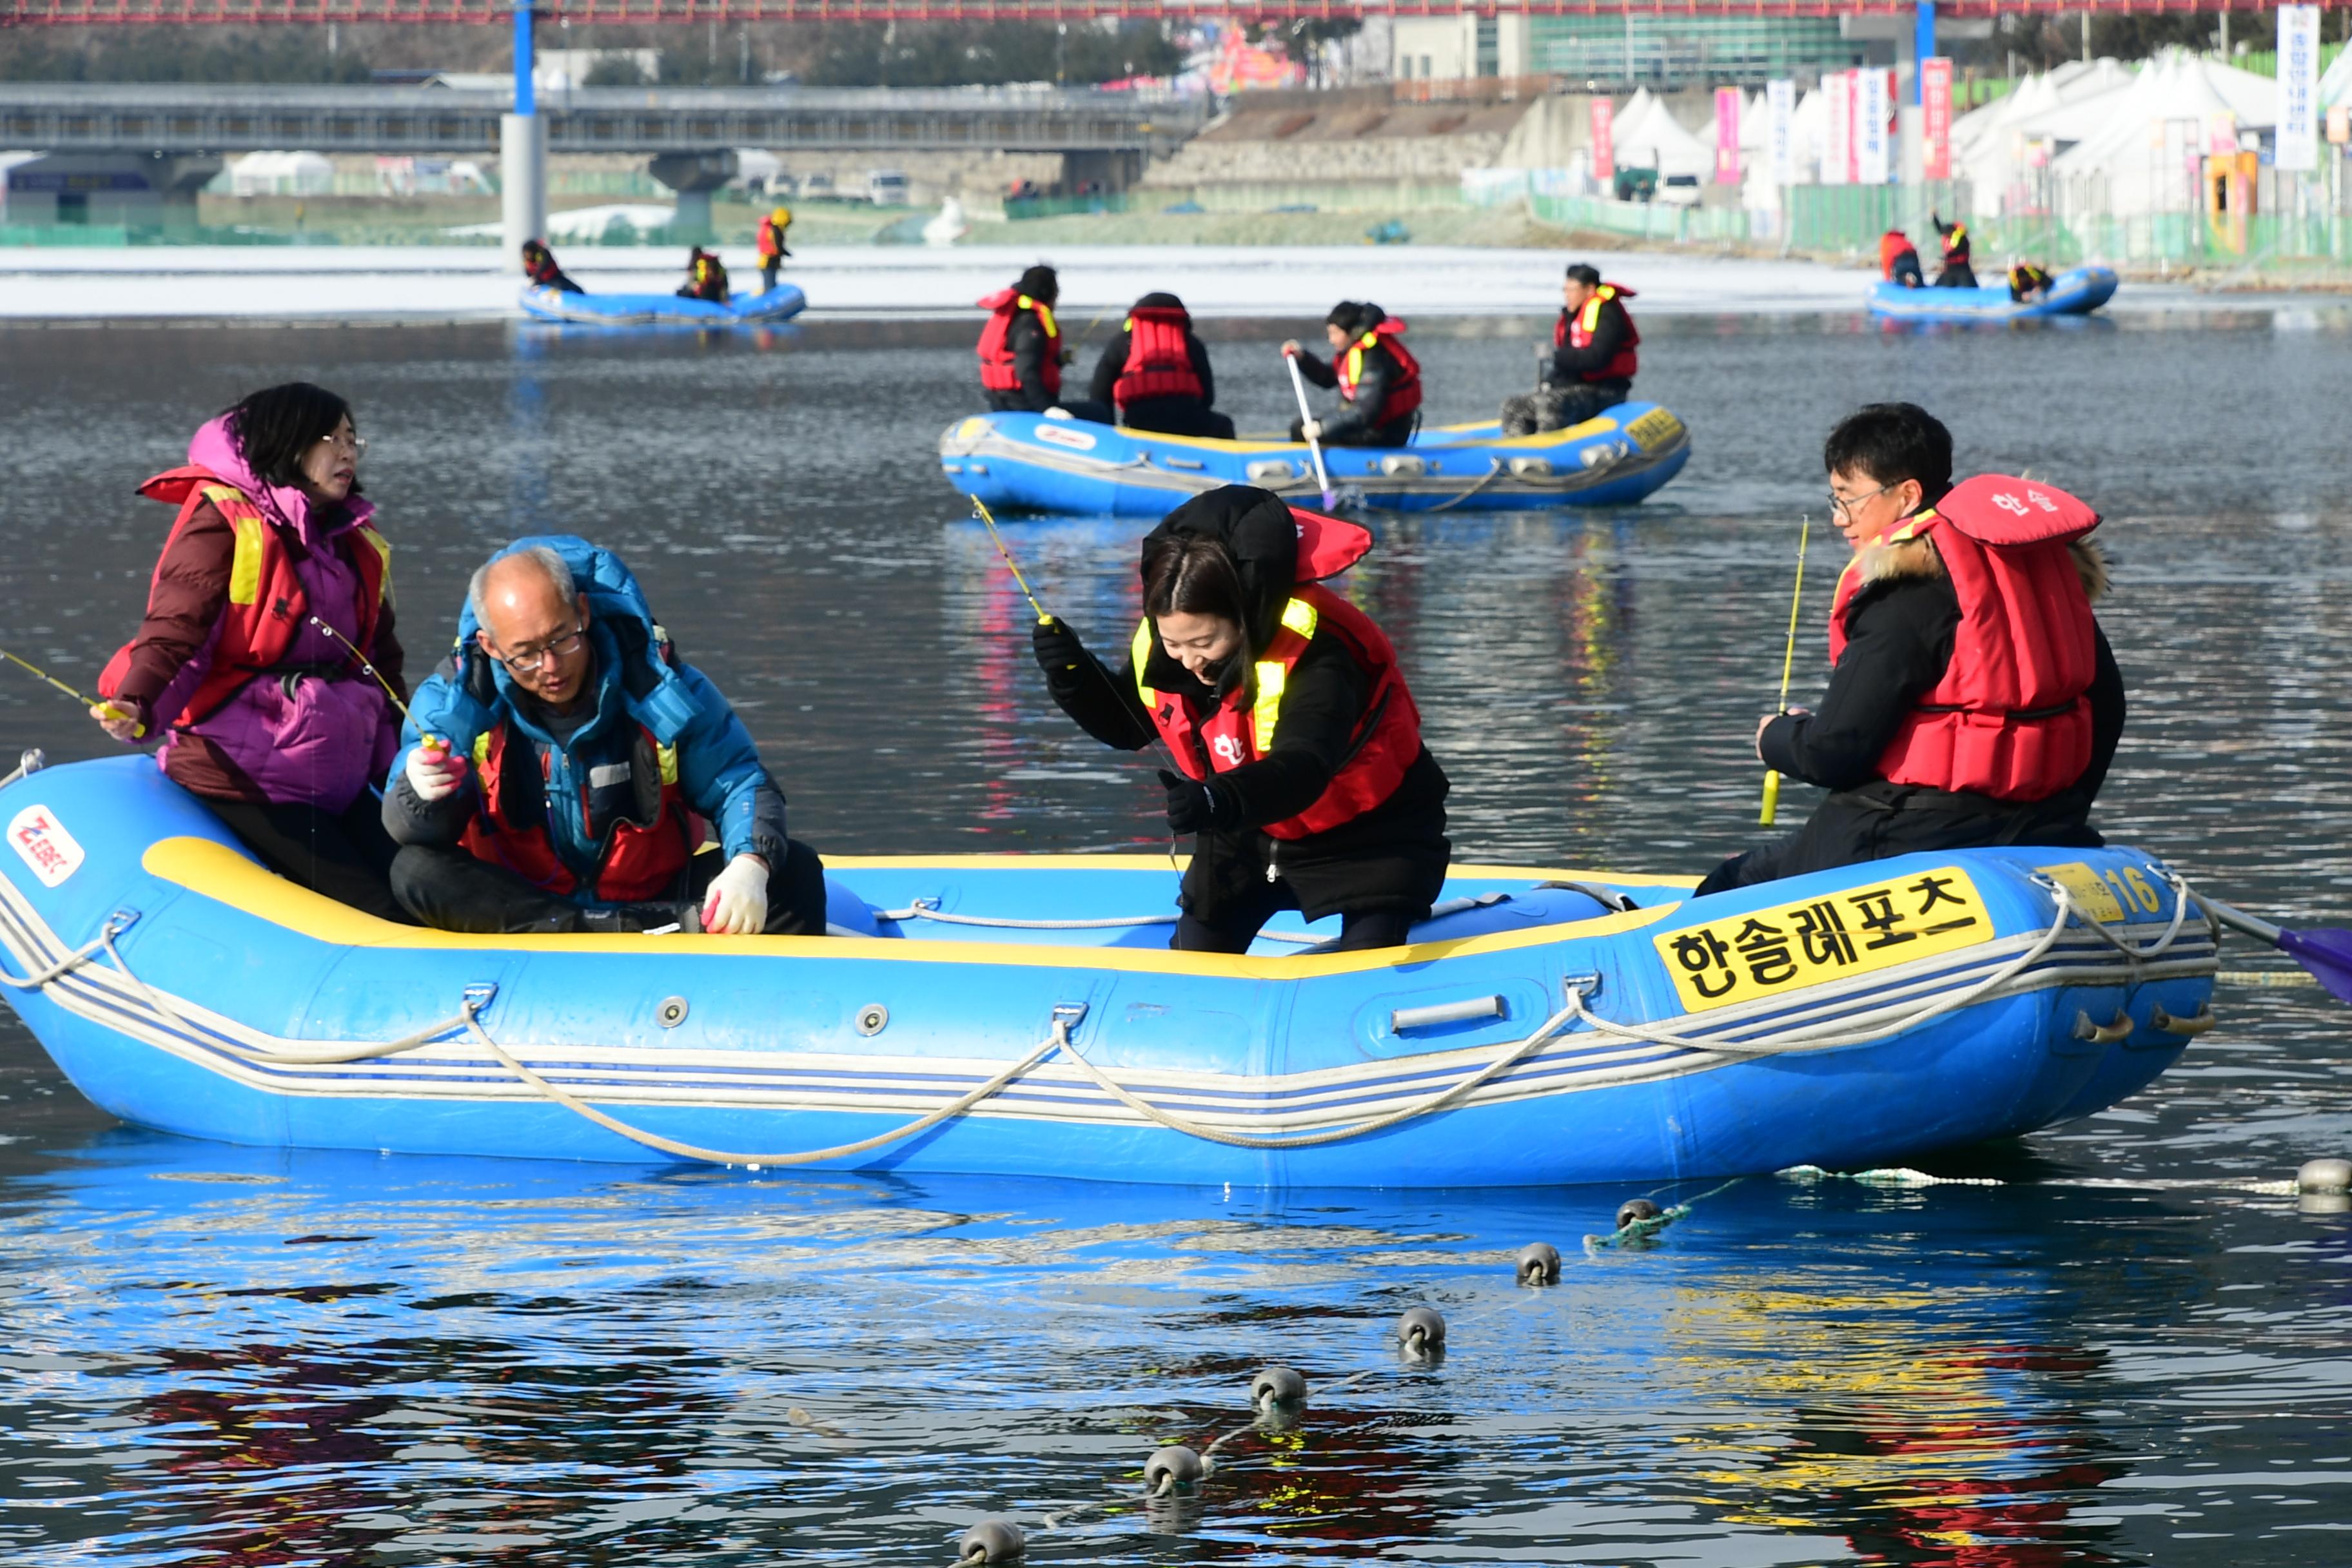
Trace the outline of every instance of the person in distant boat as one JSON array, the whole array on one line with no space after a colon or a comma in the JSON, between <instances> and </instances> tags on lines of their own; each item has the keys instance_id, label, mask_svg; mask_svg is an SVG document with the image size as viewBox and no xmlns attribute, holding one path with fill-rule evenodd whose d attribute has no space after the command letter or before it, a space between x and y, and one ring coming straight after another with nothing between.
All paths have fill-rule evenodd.
<instances>
[{"instance_id":1,"label":"person in distant boat","mask_svg":"<svg viewBox=\"0 0 2352 1568\"><path fill-rule=\"evenodd\" d=\"M756 230L755 246L760 263L762 292L772 292L776 287L782 261L791 256L786 241L793 216L788 206L779 205L761 219Z\"/></svg>"},{"instance_id":2,"label":"person in distant boat","mask_svg":"<svg viewBox=\"0 0 2352 1568\"><path fill-rule=\"evenodd\" d=\"M1343 950L1398 946L1439 895L1450 858L1444 805L1449 782L1423 742L1417 709L1389 640L1362 611L1319 584L1367 552L1372 538L1360 525L1299 510L1263 489L1230 485L1191 499L1168 515L1141 545L1142 618L1115 674L1058 618L1041 621L1032 636L1055 702L1095 739L1127 752L1162 742L1180 772L1161 771L1170 832L1195 836L1171 947L1192 952L1242 952L1275 910L1298 908L1309 920L1339 913Z\"/></svg>"},{"instance_id":3,"label":"person in distant boat","mask_svg":"<svg viewBox=\"0 0 2352 1568\"><path fill-rule=\"evenodd\" d=\"M584 293L583 289L562 271L550 248L541 239L525 240L520 249L521 261L530 284L569 293Z\"/></svg>"},{"instance_id":4,"label":"person in distant boat","mask_svg":"<svg viewBox=\"0 0 2352 1568\"><path fill-rule=\"evenodd\" d=\"M1026 268L1013 286L979 300L978 307L991 312L977 346L982 382L989 406L993 411L1042 413L1060 405L1063 371L1074 356L1064 346L1053 309L1058 298L1058 279L1054 268L1041 264Z\"/></svg>"},{"instance_id":5,"label":"person in distant boat","mask_svg":"<svg viewBox=\"0 0 2352 1568\"><path fill-rule=\"evenodd\" d=\"M717 254L695 247L691 248L688 268L688 279L676 292L677 297L723 304L730 302L731 297L728 273Z\"/></svg>"},{"instance_id":6,"label":"person in distant boat","mask_svg":"<svg viewBox=\"0 0 2352 1568\"><path fill-rule=\"evenodd\" d=\"M179 508L152 578L142 626L100 673L92 717L117 741L163 738L157 759L164 774L205 802L264 865L277 874L373 916L408 923L385 882L395 847L384 836L370 785L394 754L398 734L388 694L405 695L386 542L356 479L364 447L346 400L310 383L290 383L255 392L201 427L188 444L187 464L148 479L139 493Z\"/></svg>"},{"instance_id":7,"label":"person in distant boat","mask_svg":"<svg viewBox=\"0 0 2352 1568\"><path fill-rule=\"evenodd\" d=\"M1635 292L1621 285L1604 282L1596 268L1581 263L1569 265L1563 285L1563 309L1555 323L1552 353L1545 363L1538 391L1505 399L1500 416L1504 436L1521 436L1573 426L1628 400L1638 364L1639 334L1623 302Z\"/></svg>"},{"instance_id":8,"label":"person in distant boat","mask_svg":"<svg viewBox=\"0 0 2352 1568\"><path fill-rule=\"evenodd\" d=\"M466 932L616 932L669 929L737 935L825 933L825 881L818 855L786 833L784 799L732 708L706 677L678 658L626 567L609 552L570 535L520 540L474 573L452 659L419 688L383 799L383 826L401 846L390 874L398 900L429 927ZM698 853L705 823L717 834L719 852Z\"/></svg>"},{"instance_id":9,"label":"person in distant boat","mask_svg":"<svg viewBox=\"0 0 2352 1568\"><path fill-rule=\"evenodd\" d=\"M2007 279L2012 303L2038 303L2048 298L2053 283L2052 275L2034 264L2015 260L2008 269Z\"/></svg>"},{"instance_id":10,"label":"person in distant boat","mask_svg":"<svg viewBox=\"0 0 2352 1568\"><path fill-rule=\"evenodd\" d=\"M1282 352L1296 360L1305 379L1321 388L1338 387L1343 406L1328 417L1297 419L1291 426L1291 440L1316 439L1328 446L1389 447L1408 445L1418 425L1423 394L1419 364L1402 341L1407 323L1389 316L1376 304L1343 300L1327 315L1326 334L1334 357L1328 363L1292 340L1283 343Z\"/></svg>"},{"instance_id":11,"label":"person in distant boat","mask_svg":"<svg viewBox=\"0 0 2352 1568\"><path fill-rule=\"evenodd\" d=\"M1139 430L1230 439L1235 436L1233 419L1214 410L1214 380L1207 351L1181 300L1171 293L1155 292L1141 296L1132 307L1118 335L1107 344L1093 374L1089 393L1094 405L1115 409L1118 425Z\"/></svg>"},{"instance_id":12,"label":"person in distant boat","mask_svg":"<svg viewBox=\"0 0 2352 1568\"><path fill-rule=\"evenodd\" d=\"M1832 791L1794 836L1725 861L1698 886L1701 894L1907 853L2003 844L2095 847L2104 842L2087 820L2123 731L2126 700L2122 678L2093 608L2107 583L2102 552L2088 537L2100 518L2077 499L2041 482L1984 475L1954 488L1950 433L1918 405L1898 403L1866 405L1836 426L1824 446L1833 517L1854 553L1836 585L1829 631L1832 669L1819 711L1793 709L1759 721L1755 749L1768 768Z\"/></svg>"},{"instance_id":13,"label":"person in distant boat","mask_svg":"<svg viewBox=\"0 0 2352 1568\"><path fill-rule=\"evenodd\" d=\"M1942 253L1941 266L1934 286L1939 288L1975 288L1979 286L1970 260L1971 244L1966 222L1960 220L1948 225L1942 222L1938 215L1931 213L1931 222L1939 237Z\"/></svg>"},{"instance_id":14,"label":"person in distant boat","mask_svg":"<svg viewBox=\"0 0 2352 1568\"><path fill-rule=\"evenodd\" d=\"M1883 278L1909 289L1924 287L1924 278L1917 250L1902 229L1891 228L1880 237L1879 256Z\"/></svg>"}]
</instances>

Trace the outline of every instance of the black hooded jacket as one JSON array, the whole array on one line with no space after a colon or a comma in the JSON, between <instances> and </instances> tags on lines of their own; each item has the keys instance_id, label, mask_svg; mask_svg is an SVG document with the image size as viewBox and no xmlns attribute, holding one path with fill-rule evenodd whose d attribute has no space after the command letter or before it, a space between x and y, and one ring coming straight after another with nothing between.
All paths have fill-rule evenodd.
<instances>
[{"instance_id":1,"label":"black hooded jacket","mask_svg":"<svg viewBox=\"0 0 2352 1568\"><path fill-rule=\"evenodd\" d=\"M1336 910L1427 907L1442 882L1450 847L1443 837L1447 779L1424 746L1389 801L1328 831L1275 845L1262 828L1307 809L1352 754L1370 693L1370 679L1335 634L1319 630L1291 670L1284 689L1275 744L1265 758L1211 775L1219 793L1232 792L1244 828L1205 834L1186 884L1187 908L1213 922L1212 880L1263 876L1275 863L1298 890L1302 910L1311 919ZM1213 685L1195 678L1152 639L1142 673L1145 684L1205 710L1251 678L1258 653L1273 642L1297 577L1297 531L1286 504L1263 489L1230 485L1195 498L1171 513L1142 542L1142 571L1147 576L1161 551L1188 532L1219 540L1234 561L1244 598L1245 647L1233 656ZM1075 666L1048 672L1049 689L1057 705L1087 732L1118 750L1140 751L1155 743L1159 734L1139 694L1131 654L1113 671L1089 653Z\"/></svg>"}]
</instances>

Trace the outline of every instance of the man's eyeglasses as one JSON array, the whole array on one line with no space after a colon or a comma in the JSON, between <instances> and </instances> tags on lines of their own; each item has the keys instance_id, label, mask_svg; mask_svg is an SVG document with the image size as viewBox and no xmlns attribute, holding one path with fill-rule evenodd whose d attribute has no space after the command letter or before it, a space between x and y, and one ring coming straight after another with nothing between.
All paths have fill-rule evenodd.
<instances>
[{"instance_id":1,"label":"man's eyeglasses","mask_svg":"<svg viewBox=\"0 0 2352 1568\"><path fill-rule=\"evenodd\" d=\"M1832 517L1843 514L1848 515L1864 503L1887 492L1895 487L1890 485L1883 485L1876 489L1851 497L1841 497L1832 490L1828 497Z\"/></svg>"},{"instance_id":2,"label":"man's eyeglasses","mask_svg":"<svg viewBox=\"0 0 2352 1568\"><path fill-rule=\"evenodd\" d=\"M499 661L512 673L524 676L534 674L551 660L559 661L569 657L581 647L584 637L584 627L576 627L572 631L533 649L518 650L515 654L499 656Z\"/></svg>"}]
</instances>

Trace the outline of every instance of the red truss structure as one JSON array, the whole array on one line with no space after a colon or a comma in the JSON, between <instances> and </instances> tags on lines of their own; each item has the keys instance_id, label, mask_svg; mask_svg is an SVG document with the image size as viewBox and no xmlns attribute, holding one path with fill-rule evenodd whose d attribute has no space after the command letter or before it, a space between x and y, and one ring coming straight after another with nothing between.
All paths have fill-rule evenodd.
<instances>
[{"instance_id":1,"label":"red truss structure","mask_svg":"<svg viewBox=\"0 0 2352 1568\"><path fill-rule=\"evenodd\" d=\"M1611 16L1626 14L1812 17L1864 13L1904 15L1916 9L1909 0L1519 0L1506 5L1492 0L543 0L533 8L541 22L629 25L767 22L915 22L1075 21L1108 17L1142 21L1251 21L1496 14ZM208 25L213 24L510 24L516 8L511 0L0 0L0 26ZM1941 0L1938 15L1968 17L2002 15L2120 14L2212 9L2213 0ZM2319 0L2332 9L2352 5L2352 0Z\"/></svg>"}]
</instances>

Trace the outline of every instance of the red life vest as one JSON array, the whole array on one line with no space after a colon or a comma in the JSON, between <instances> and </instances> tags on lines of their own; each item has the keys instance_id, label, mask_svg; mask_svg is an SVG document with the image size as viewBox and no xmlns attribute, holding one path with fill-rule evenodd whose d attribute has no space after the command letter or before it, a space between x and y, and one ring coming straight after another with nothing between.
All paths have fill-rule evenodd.
<instances>
[{"instance_id":1,"label":"red life vest","mask_svg":"<svg viewBox=\"0 0 2352 1568\"><path fill-rule=\"evenodd\" d=\"M1943 261L1946 266L1969 263L1970 252L1970 243L1966 224L1960 223L1953 226L1948 233L1942 236L1941 240Z\"/></svg>"},{"instance_id":2,"label":"red life vest","mask_svg":"<svg viewBox=\"0 0 2352 1568\"><path fill-rule=\"evenodd\" d=\"M1041 363L1042 390L1050 397L1058 397L1061 387L1060 336L1051 306L1009 288L978 300L977 305L992 312L978 343L982 384L990 391L1009 392L1024 390L1007 338L1014 321L1022 312L1034 312L1045 334L1045 346Z\"/></svg>"},{"instance_id":3,"label":"red life vest","mask_svg":"<svg viewBox=\"0 0 2352 1568\"><path fill-rule=\"evenodd\" d=\"M1337 827L1381 805L1394 793L1423 749L1417 708L1397 666L1393 647L1371 620L1340 596L1311 582L1296 586L1275 637L1255 664L1253 682L1223 700L1205 718L1196 716L1188 699L1148 687L1143 677L1155 636L1149 616L1139 625L1132 648L1139 693L1180 768L1195 781L1263 759L1273 749L1286 679L1318 631L1331 633L1370 679L1371 689L1347 757L1324 791L1303 813L1264 827L1273 837L1294 840Z\"/></svg>"},{"instance_id":4,"label":"red life vest","mask_svg":"<svg viewBox=\"0 0 2352 1568\"><path fill-rule=\"evenodd\" d=\"M1916 270L1917 261L1916 248L1902 231L1891 230L1882 236L1879 246L1879 257L1883 279L1889 280L1895 279L1898 264L1907 256L1913 269Z\"/></svg>"},{"instance_id":5,"label":"red life vest","mask_svg":"<svg viewBox=\"0 0 2352 1568\"><path fill-rule=\"evenodd\" d=\"M1374 347L1384 347L1399 368L1383 402L1371 421L1375 426L1386 426L1409 415L1421 407L1422 395L1418 363L1401 340L1407 324L1400 319L1387 318L1358 339L1336 367L1341 397L1353 403L1365 353Z\"/></svg>"},{"instance_id":6,"label":"red life vest","mask_svg":"<svg viewBox=\"0 0 2352 1568\"><path fill-rule=\"evenodd\" d=\"M1951 658L1940 682L1921 698L1879 760L1876 771L1890 783L1977 793L2016 803L2043 800L2076 783L2091 761L2093 740L2088 692L2095 675L2096 622L2068 545L2095 528L2100 518L2080 500L2049 485L1990 474L1971 479L1887 535L1886 543L1929 538L1953 584L1961 611ZM1829 628L1832 664L1844 652L1848 607L1863 583L1858 555L1839 582Z\"/></svg>"},{"instance_id":7,"label":"red life vest","mask_svg":"<svg viewBox=\"0 0 2352 1568\"><path fill-rule=\"evenodd\" d=\"M142 484L139 494L179 506L163 553L207 501L229 522L234 540L228 588L210 668L176 716L155 715L158 723L184 729L207 718L258 672L279 666L311 609L280 531L245 492L200 465L166 470ZM359 604L350 608L330 605L322 616L358 648L370 651L383 605L391 601L390 544L368 521L362 521L338 534L336 542L360 578ZM103 699L115 695L129 667L131 645L124 645L100 673L98 689ZM335 625L335 619L350 619L356 609L356 626Z\"/></svg>"},{"instance_id":8,"label":"red life vest","mask_svg":"<svg viewBox=\"0 0 2352 1568\"><path fill-rule=\"evenodd\" d=\"M1121 408L1150 399L1171 397L1202 399L1205 394L1191 359L1188 342L1189 314L1181 309L1156 306L1135 309L1125 325L1130 337L1124 367L1113 387L1113 401Z\"/></svg>"},{"instance_id":9,"label":"red life vest","mask_svg":"<svg viewBox=\"0 0 2352 1568\"><path fill-rule=\"evenodd\" d=\"M755 242L757 254L763 260L780 258L784 250L785 227L778 226L772 216L761 218L756 231Z\"/></svg>"},{"instance_id":10,"label":"red life vest","mask_svg":"<svg viewBox=\"0 0 2352 1568\"><path fill-rule=\"evenodd\" d=\"M478 778L478 806L461 838L462 847L479 860L504 867L549 893L568 897L583 886L556 851L547 826L546 763L530 739L504 720L475 740L473 751ZM677 888L700 835L678 789L676 752L640 725L632 748L630 783L635 788L634 809L613 819L589 891L598 900L623 902L655 900ZM592 831L597 825L588 798L578 805Z\"/></svg>"},{"instance_id":11,"label":"red life vest","mask_svg":"<svg viewBox=\"0 0 2352 1568\"><path fill-rule=\"evenodd\" d=\"M1581 374L1580 379L1589 383L1632 380L1637 373L1638 358L1635 350L1641 340L1629 311L1625 311L1621 300L1634 297L1634 290L1604 282L1578 311L1562 310L1555 325L1554 348L1565 345L1580 349L1590 345L1597 329L1602 304L1613 299L1621 301L1619 309L1624 314L1627 334L1624 346L1601 369Z\"/></svg>"}]
</instances>

